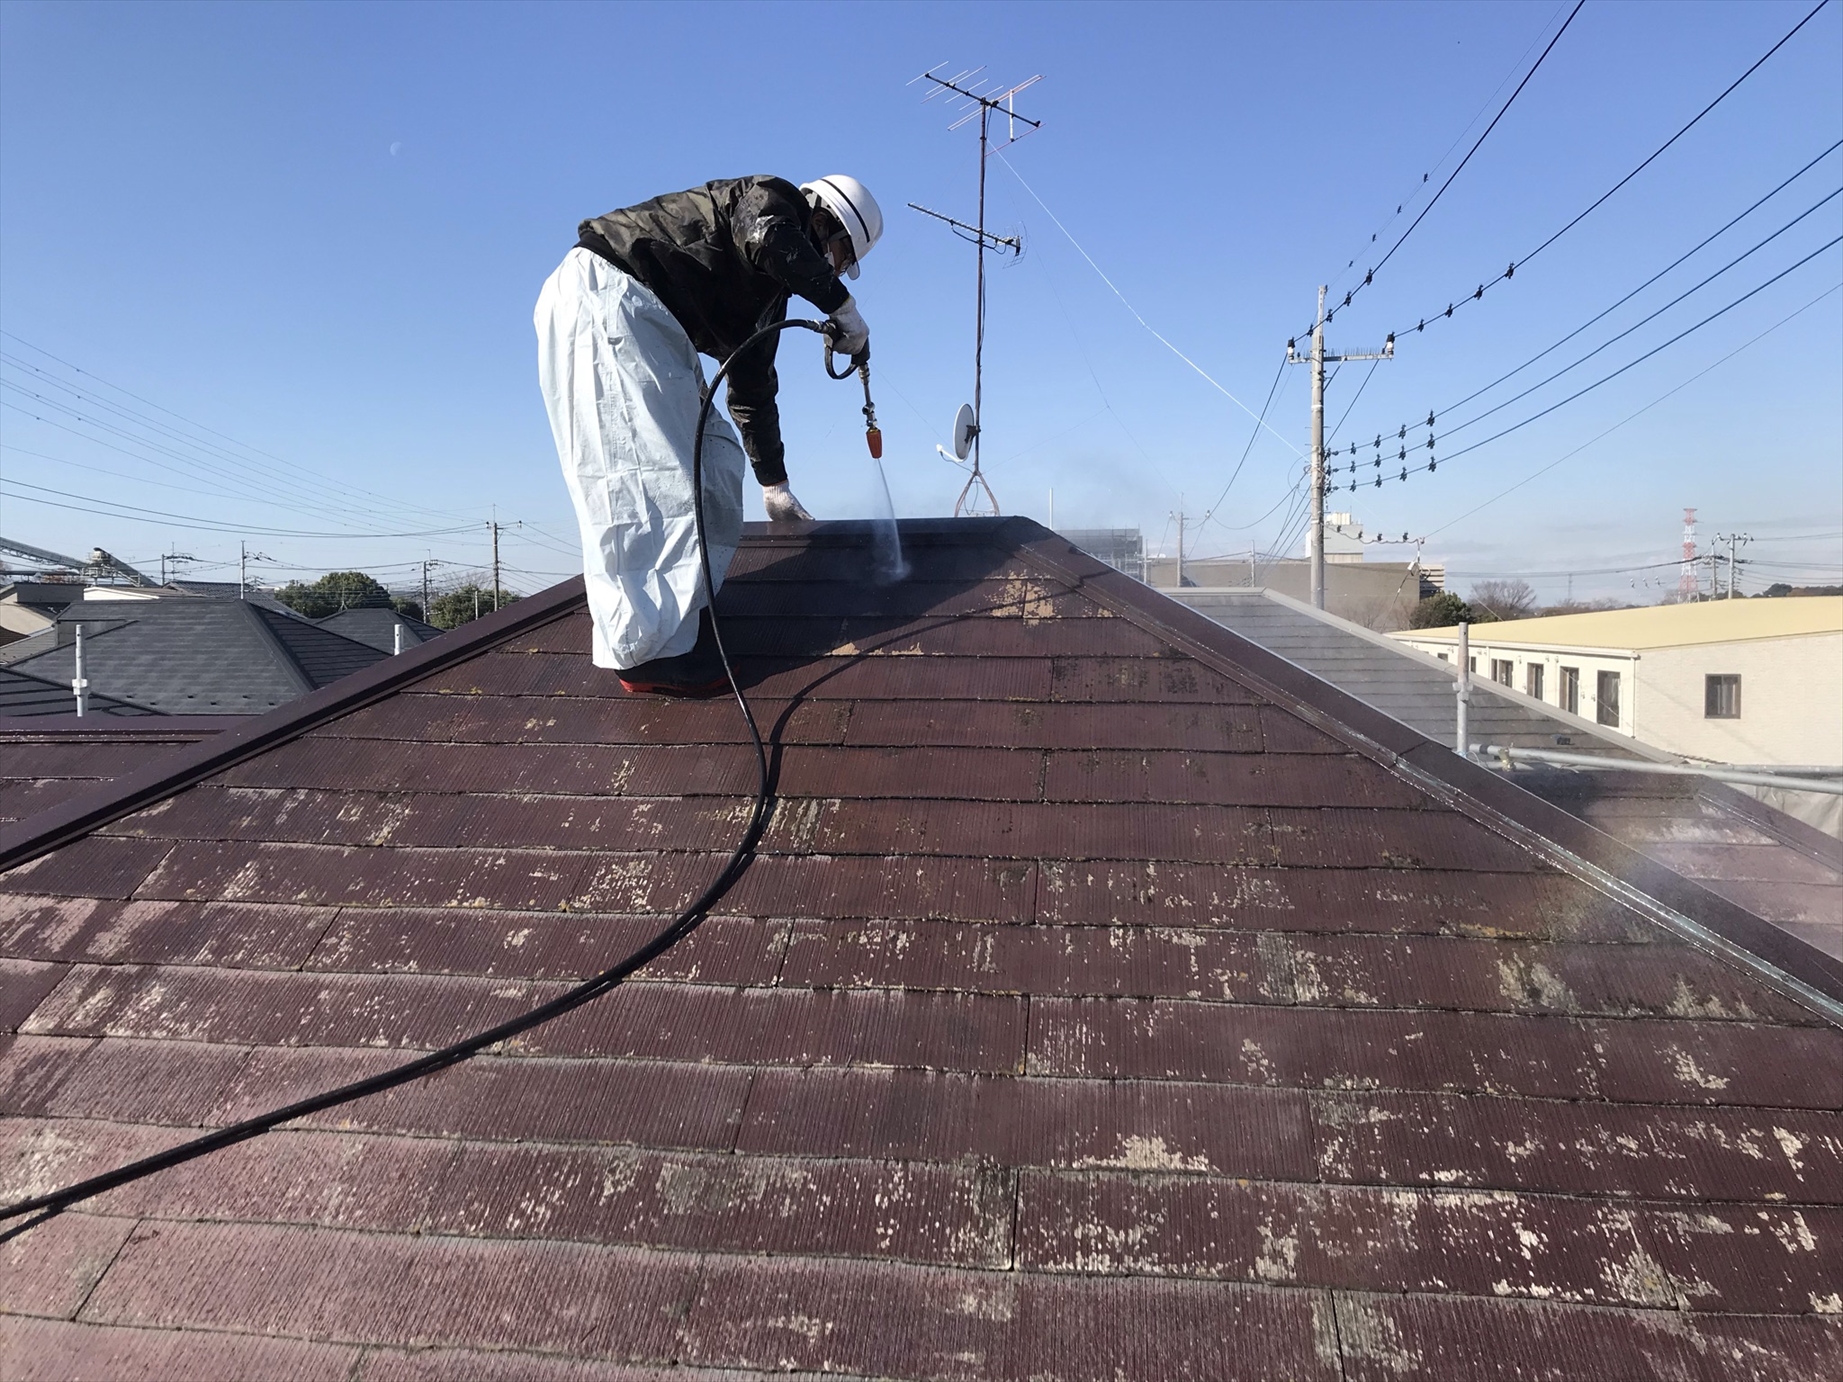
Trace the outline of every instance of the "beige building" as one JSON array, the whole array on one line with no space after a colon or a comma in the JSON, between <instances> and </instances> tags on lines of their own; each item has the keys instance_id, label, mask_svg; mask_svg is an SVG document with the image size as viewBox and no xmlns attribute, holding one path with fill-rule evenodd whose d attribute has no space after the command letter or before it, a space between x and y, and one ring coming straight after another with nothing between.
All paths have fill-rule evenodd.
<instances>
[{"instance_id":1,"label":"beige building","mask_svg":"<svg viewBox=\"0 0 1843 1382\"><path fill-rule=\"evenodd\" d=\"M1676 755L1719 763L1843 766L1843 597L1788 597L1695 603L1507 621L1471 626L1470 643L1473 672ZM1403 643L1451 662L1457 645L1456 627L1394 633Z\"/></svg>"}]
</instances>

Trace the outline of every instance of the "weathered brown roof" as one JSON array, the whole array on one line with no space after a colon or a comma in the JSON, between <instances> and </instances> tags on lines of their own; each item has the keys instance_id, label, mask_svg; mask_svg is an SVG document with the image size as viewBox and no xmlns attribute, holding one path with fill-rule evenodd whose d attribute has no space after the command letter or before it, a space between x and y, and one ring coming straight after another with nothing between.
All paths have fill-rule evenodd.
<instances>
[{"instance_id":1,"label":"weathered brown roof","mask_svg":"<svg viewBox=\"0 0 1843 1382\"><path fill-rule=\"evenodd\" d=\"M702 928L625 988L487 1057L111 1193L0 1248L0 1359L21 1376L209 1374L359 1378L745 1378L792 1370L884 1378L1836 1377L1843 1357L1843 1035L1823 1015L1843 984L1820 952L1017 520L909 526L912 582L872 587L854 529L749 536L721 603L773 753L779 801L760 855ZM0 879L0 1180L5 1197L44 1190L478 1030L605 966L705 885L741 827L752 771L734 706L630 700L588 662L579 585L531 599L15 826L10 847L40 856Z\"/></svg>"}]
</instances>

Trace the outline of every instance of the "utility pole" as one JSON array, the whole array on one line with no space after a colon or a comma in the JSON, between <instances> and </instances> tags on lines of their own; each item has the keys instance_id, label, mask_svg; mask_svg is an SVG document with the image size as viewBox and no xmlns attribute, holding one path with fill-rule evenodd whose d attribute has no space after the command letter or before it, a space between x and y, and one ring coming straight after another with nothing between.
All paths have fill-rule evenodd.
<instances>
[{"instance_id":1,"label":"utility pole","mask_svg":"<svg viewBox=\"0 0 1843 1382\"><path fill-rule=\"evenodd\" d=\"M499 609L500 571L499 540L499 526L495 517L489 525L491 531L492 547L493 592L492 597L494 612Z\"/></svg>"},{"instance_id":2,"label":"utility pole","mask_svg":"<svg viewBox=\"0 0 1843 1382\"><path fill-rule=\"evenodd\" d=\"M430 559L425 558L421 563L422 573L422 602L421 606L423 622L427 623L431 622L429 577Z\"/></svg>"},{"instance_id":3,"label":"utility pole","mask_svg":"<svg viewBox=\"0 0 1843 1382\"><path fill-rule=\"evenodd\" d=\"M247 600L247 543L240 540L239 579L239 600Z\"/></svg>"},{"instance_id":4,"label":"utility pole","mask_svg":"<svg viewBox=\"0 0 1843 1382\"><path fill-rule=\"evenodd\" d=\"M1318 288L1317 308L1309 356L1297 354L1296 341L1288 341L1287 363L1310 364L1312 371L1311 408L1311 483L1309 543L1311 603L1318 609L1325 609L1324 503L1326 484L1326 458L1324 428L1324 370L1327 362L1393 359L1394 337L1392 332L1379 352L1331 353L1326 350L1324 338L1326 285Z\"/></svg>"},{"instance_id":5,"label":"utility pole","mask_svg":"<svg viewBox=\"0 0 1843 1382\"><path fill-rule=\"evenodd\" d=\"M1183 497L1180 493L1180 507L1172 516L1177 524L1177 563L1175 587L1181 590L1184 585L1185 534L1186 515L1182 507Z\"/></svg>"},{"instance_id":6,"label":"utility pole","mask_svg":"<svg viewBox=\"0 0 1843 1382\"><path fill-rule=\"evenodd\" d=\"M1746 544L1752 541L1750 534L1732 533L1724 535L1717 535L1716 542L1726 542L1728 546L1728 588L1726 598L1731 600L1735 597L1737 582L1737 559L1736 552L1737 546ZM1715 592L1719 594L1718 584Z\"/></svg>"},{"instance_id":7,"label":"utility pole","mask_svg":"<svg viewBox=\"0 0 1843 1382\"><path fill-rule=\"evenodd\" d=\"M1041 80L1040 74L999 93L984 92L990 79L973 80L982 69L971 69L946 80L926 71L914 80L934 83L925 100L946 92L959 101L962 114L948 126L956 130L976 118L979 123L979 163L977 224L969 225L910 201L909 207L948 224L961 238L971 241L976 247L975 383L973 393L972 472L955 505L955 515L985 513L978 491L982 493L992 516L998 516L997 502L981 471L980 439L983 428L982 397L983 347L986 314L985 255L987 248L1021 254L1021 243L1017 237L1002 237L987 231L985 220L988 157L1042 127L1040 122L1015 113L1015 95ZM990 121L995 112L1007 120L1006 139L993 148L990 136ZM1027 127L1023 135L1017 133L1020 122Z\"/></svg>"}]
</instances>

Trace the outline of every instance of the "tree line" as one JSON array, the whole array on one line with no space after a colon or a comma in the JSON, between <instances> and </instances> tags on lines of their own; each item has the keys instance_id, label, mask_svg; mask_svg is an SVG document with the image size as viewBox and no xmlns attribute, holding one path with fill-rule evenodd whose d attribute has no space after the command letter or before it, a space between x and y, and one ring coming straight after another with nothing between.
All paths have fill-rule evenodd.
<instances>
[{"instance_id":1,"label":"tree line","mask_svg":"<svg viewBox=\"0 0 1843 1382\"><path fill-rule=\"evenodd\" d=\"M434 596L425 612L419 599L394 595L377 579L361 570L329 573L313 582L293 581L274 591L274 598L307 618L319 620L349 609L383 608L446 631L521 598L516 592L469 583Z\"/></svg>"}]
</instances>

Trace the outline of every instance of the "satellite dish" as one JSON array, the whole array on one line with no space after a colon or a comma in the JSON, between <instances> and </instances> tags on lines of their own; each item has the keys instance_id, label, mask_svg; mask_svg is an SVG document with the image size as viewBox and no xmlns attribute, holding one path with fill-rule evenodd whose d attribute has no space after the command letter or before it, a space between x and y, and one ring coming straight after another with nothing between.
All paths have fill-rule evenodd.
<instances>
[{"instance_id":1,"label":"satellite dish","mask_svg":"<svg viewBox=\"0 0 1843 1382\"><path fill-rule=\"evenodd\" d=\"M953 449L956 457L960 460L964 460L970 455L973 439L979 430L971 404L963 404L956 415L953 428Z\"/></svg>"}]
</instances>

